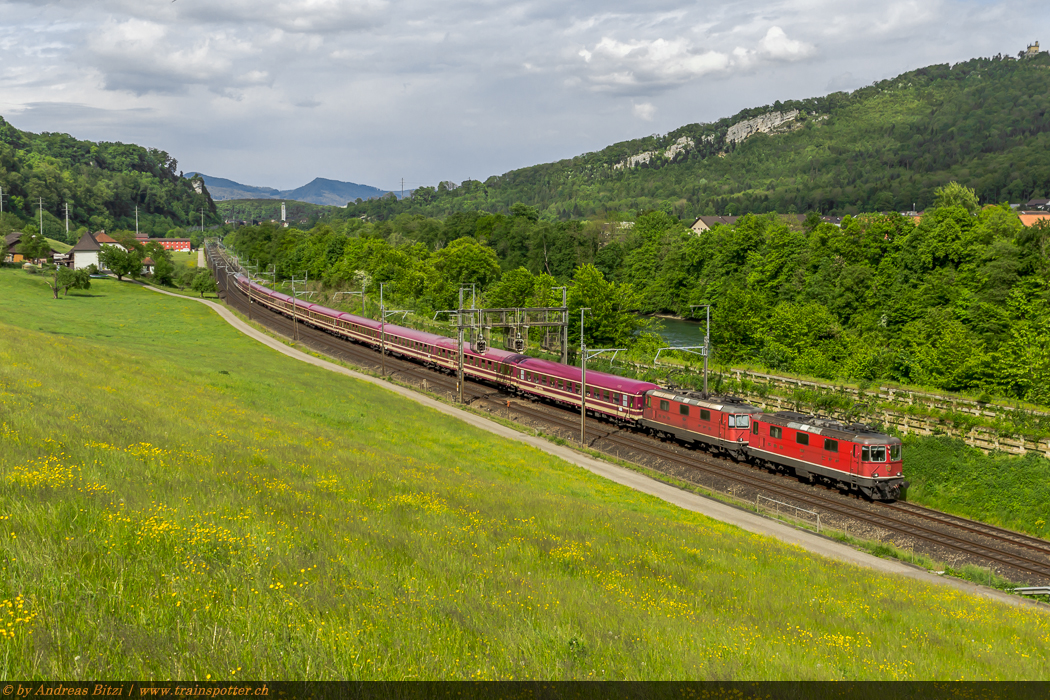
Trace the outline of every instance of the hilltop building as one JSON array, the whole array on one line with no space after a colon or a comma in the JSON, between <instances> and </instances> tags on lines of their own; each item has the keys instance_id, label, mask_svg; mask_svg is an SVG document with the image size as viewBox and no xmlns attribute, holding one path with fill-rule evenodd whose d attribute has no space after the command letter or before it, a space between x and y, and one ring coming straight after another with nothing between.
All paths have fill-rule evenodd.
<instances>
[{"instance_id":1,"label":"hilltop building","mask_svg":"<svg viewBox=\"0 0 1050 700\"><path fill-rule=\"evenodd\" d=\"M1040 46L1038 40L1034 44L1028 45L1025 51L1021 53L1020 57L1027 59L1036 57L1040 53Z\"/></svg>"}]
</instances>

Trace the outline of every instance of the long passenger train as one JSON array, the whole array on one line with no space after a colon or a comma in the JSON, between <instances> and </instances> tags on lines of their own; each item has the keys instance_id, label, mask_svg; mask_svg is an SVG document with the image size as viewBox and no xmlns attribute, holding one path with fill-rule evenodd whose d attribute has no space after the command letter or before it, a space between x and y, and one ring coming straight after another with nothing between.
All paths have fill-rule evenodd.
<instances>
[{"instance_id":1,"label":"long passenger train","mask_svg":"<svg viewBox=\"0 0 1050 700\"><path fill-rule=\"evenodd\" d=\"M511 391L579 409L584 392L588 411L607 420L685 442L721 454L813 482L822 482L875 499L895 500L907 482L903 480L902 442L897 438L879 433L861 425L845 425L836 421L788 412L766 413L733 397L704 396L698 392L672 391L652 383L589 370L586 385L582 387L580 368L494 348L480 351L467 342L464 346L464 375L483 381ZM380 322L293 298L236 275L236 286L254 302L329 333L378 348L384 339L389 352L450 373L458 368L458 343L451 338L389 324Z\"/></svg>"}]
</instances>

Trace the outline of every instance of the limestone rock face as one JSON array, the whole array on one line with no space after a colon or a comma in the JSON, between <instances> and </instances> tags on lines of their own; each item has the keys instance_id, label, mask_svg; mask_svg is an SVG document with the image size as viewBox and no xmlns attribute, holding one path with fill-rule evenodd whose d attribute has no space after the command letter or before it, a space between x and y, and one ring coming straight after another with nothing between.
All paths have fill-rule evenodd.
<instances>
[{"instance_id":1,"label":"limestone rock face","mask_svg":"<svg viewBox=\"0 0 1050 700\"><path fill-rule=\"evenodd\" d=\"M695 146L695 142L689 136L683 136L678 139L670 146L662 151L663 156L668 160L672 160L681 154L686 153ZM630 157L614 165L614 169L632 168L643 164L647 164L662 152L659 151L647 151Z\"/></svg>"},{"instance_id":2,"label":"limestone rock face","mask_svg":"<svg viewBox=\"0 0 1050 700\"><path fill-rule=\"evenodd\" d=\"M799 114L799 110L792 110L785 112L775 111L747 120L736 123L729 127L726 137L727 143L737 143L756 133L774 133L791 130L790 126L784 127L794 121Z\"/></svg>"}]
</instances>

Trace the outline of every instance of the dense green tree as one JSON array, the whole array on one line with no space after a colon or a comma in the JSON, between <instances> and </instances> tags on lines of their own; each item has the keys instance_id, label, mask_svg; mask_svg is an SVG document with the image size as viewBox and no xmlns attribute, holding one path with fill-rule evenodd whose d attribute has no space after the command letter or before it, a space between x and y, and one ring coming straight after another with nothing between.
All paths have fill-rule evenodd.
<instances>
[{"instance_id":1,"label":"dense green tree","mask_svg":"<svg viewBox=\"0 0 1050 700\"><path fill-rule=\"evenodd\" d=\"M959 207L970 213L976 212L979 207L979 201L975 189L961 185L956 180L934 190L934 206L938 208Z\"/></svg>"},{"instance_id":2,"label":"dense green tree","mask_svg":"<svg viewBox=\"0 0 1050 700\"><path fill-rule=\"evenodd\" d=\"M191 288L203 298L206 293L216 293L217 287L215 280L210 271L205 268L199 268L196 272L192 279Z\"/></svg>"},{"instance_id":3,"label":"dense green tree","mask_svg":"<svg viewBox=\"0 0 1050 700\"><path fill-rule=\"evenodd\" d=\"M638 306L640 299L637 293L631 285L613 284L608 282L597 268L592 265L584 265L577 270L568 294L569 319L574 322L579 318L581 308L586 308L584 319L584 336L586 345L593 348L628 348L632 343L636 332L645 326L644 322L633 312ZM569 336L573 344L579 344L579 326L571 322Z\"/></svg>"},{"instance_id":4,"label":"dense green tree","mask_svg":"<svg viewBox=\"0 0 1050 700\"><path fill-rule=\"evenodd\" d=\"M108 270L117 276L119 281L125 276L138 275L142 269L142 252L134 248L129 250L117 245L103 245L99 255L99 260L103 268Z\"/></svg>"},{"instance_id":5,"label":"dense green tree","mask_svg":"<svg viewBox=\"0 0 1050 700\"><path fill-rule=\"evenodd\" d=\"M26 260L37 260L47 258L51 252L51 244L43 235L38 232L35 226L31 226L25 231L18 246L18 250Z\"/></svg>"}]
</instances>

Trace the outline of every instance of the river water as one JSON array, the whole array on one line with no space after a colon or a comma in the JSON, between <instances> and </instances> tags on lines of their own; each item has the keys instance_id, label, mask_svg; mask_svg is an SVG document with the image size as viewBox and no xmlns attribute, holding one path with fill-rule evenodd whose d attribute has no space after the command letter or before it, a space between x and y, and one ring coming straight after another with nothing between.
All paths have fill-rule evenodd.
<instances>
[{"instance_id":1,"label":"river water","mask_svg":"<svg viewBox=\"0 0 1050 700\"><path fill-rule=\"evenodd\" d=\"M696 346L703 345L706 319L700 321L651 317L654 329L670 346Z\"/></svg>"}]
</instances>

